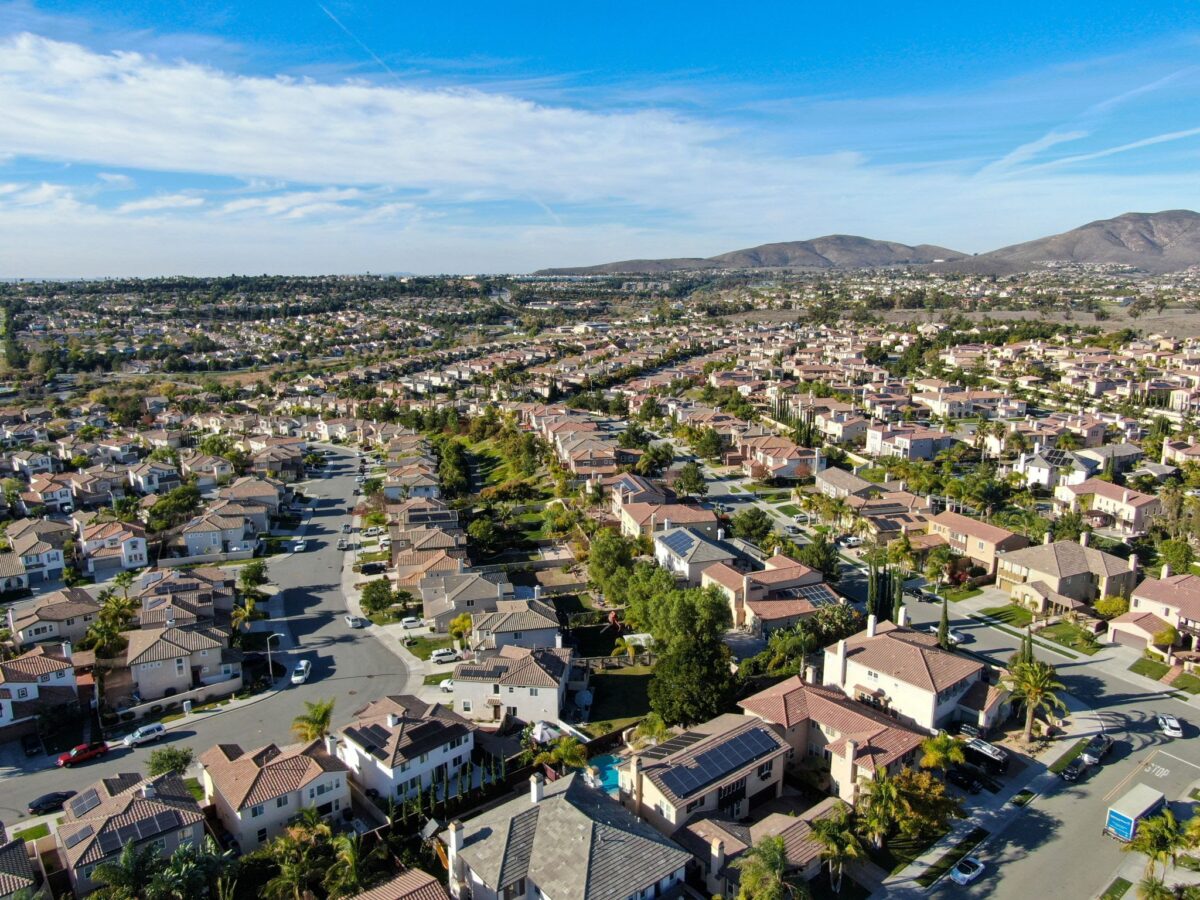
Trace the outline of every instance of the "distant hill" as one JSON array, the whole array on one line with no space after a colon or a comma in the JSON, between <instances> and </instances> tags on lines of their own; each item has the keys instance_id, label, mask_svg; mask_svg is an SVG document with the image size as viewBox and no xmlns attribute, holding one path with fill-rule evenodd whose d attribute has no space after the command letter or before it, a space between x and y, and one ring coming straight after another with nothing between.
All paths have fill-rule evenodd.
<instances>
[{"instance_id":1,"label":"distant hill","mask_svg":"<svg viewBox=\"0 0 1200 900\"><path fill-rule=\"evenodd\" d=\"M858 268L930 263L964 258L965 254L932 245L915 246L848 235L831 235L810 240L768 244L706 258L641 259L581 267L544 269L534 273L538 275L599 275L622 274L656 275L672 271L751 268Z\"/></svg>"},{"instance_id":2,"label":"distant hill","mask_svg":"<svg viewBox=\"0 0 1200 900\"><path fill-rule=\"evenodd\" d=\"M1002 274L1038 268L1051 262L1070 262L1086 264L1120 264L1134 266L1153 273L1176 271L1200 264L1200 214L1187 210L1171 210L1155 213L1128 213L1109 219L1095 221L1070 231L1010 246L940 266L944 270Z\"/></svg>"}]
</instances>

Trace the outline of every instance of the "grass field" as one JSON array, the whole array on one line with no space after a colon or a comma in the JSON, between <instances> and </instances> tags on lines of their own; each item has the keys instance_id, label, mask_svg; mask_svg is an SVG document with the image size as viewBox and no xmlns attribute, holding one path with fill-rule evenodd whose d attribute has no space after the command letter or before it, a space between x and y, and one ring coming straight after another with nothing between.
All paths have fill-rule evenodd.
<instances>
[{"instance_id":1,"label":"grass field","mask_svg":"<svg viewBox=\"0 0 1200 900\"><path fill-rule=\"evenodd\" d=\"M12 832L12 840L29 841L33 841L50 834L50 829L48 824L44 822L26 829Z\"/></svg>"},{"instance_id":2,"label":"grass field","mask_svg":"<svg viewBox=\"0 0 1200 900\"><path fill-rule=\"evenodd\" d=\"M1077 741L1071 748L1048 767L1049 771L1053 774L1059 774L1082 753L1088 742L1088 738L1084 738Z\"/></svg>"},{"instance_id":3,"label":"grass field","mask_svg":"<svg viewBox=\"0 0 1200 900\"><path fill-rule=\"evenodd\" d=\"M204 797L204 791L199 779L195 778L186 778L184 783L188 790L197 801L203 803Z\"/></svg>"},{"instance_id":4,"label":"grass field","mask_svg":"<svg viewBox=\"0 0 1200 900\"><path fill-rule=\"evenodd\" d=\"M1035 632L1038 636L1087 655L1093 655L1101 649L1100 645L1094 641L1089 643L1084 638L1082 629L1067 622L1060 622Z\"/></svg>"},{"instance_id":5,"label":"grass field","mask_svg":"<svg viewBox=\"0 0 1200 900\"><path fill-rule=\"evenodd\" d=\"M1181 673L1171 682L1171 686L1179 689L1191 694L1200 694L1200 678L1191 673Z\"/></svg>"},{"instance_id":6,"label":"grass field","mask_svg":"<svg viewBox=\"0 0 1200 900\"><path fill-rule=\"evenodd\" d=\"M426 685L437 685L453 676L452 672L441 673L428 675L424 677L423 682Z\"/></svg>"},{"instance_id":7,"label":"grass field","mask_svg":"<svg viewBox=\"0 0 1200 900\"><path fill-rule=\"evenodd\" d=\"M1116 878L1100 896L1098 900L1119 900L1125 896L1132 886L1131 882L1123 878Z\"/></svg>"},{"instance_id":8,"label":"grass field","mask_svg":"<svg viewBox=\"0 0 1200 900\"><path fill-rule=\"evenodd\" d=\"M988 836L989 832L982 828L974 828L952 849L943 854L937 861L918 877L917 881L923 887L929 887L950 871L953 866L966 856Z\"/></svg>"},{"instance_id":9,"label":"grass field","mask_svg":"<svg viewBox=\"0 0 1200 900\"><path fill-rule=\"evenodd\" d=\"M868 854L873 861L882 868L893 874L899 873L941 838L942 834L937 834L924 841L916 841L897 835L889 838L884 848L878 850L871 846L867 846Z\"/></svg>"},{"instance_id":10,"label":"grass field","mask_svg":"<svg viewBox=\"0 0 1200 900\"><path fill-rule=\"evenodd\" d=\"M1032 622L1033 617L1030 611L1016 604L1007 605L983 609L983 614L1003 623L1020 628L1024 628Z\"/></svg>"},{"instance_id":11,"label":"grass field","mask_svg":"<svg viewBox=\"0 0 1200 900\"><path fill-rule=\"evenodd\" d=\"M1167 674L1171 667L1162 662L1145 657L1139 659L1129 666L1128 670L1135 673L1157 681Z\"/></svg>"},{"instance_id":12,"label":"grass field","mask_svg":"<svg viewBox=\"0 0 1200 900\"><path fill-rule=\"evenodd\" d=\"M955 603L967 599L981 595L983 593L981 589L975 588L968 588L966 589L949 589L944 592L945 598L950 602Z\"/></svg>"},{"instance_id":13,"label":"grass field","mask_svg":"<svg viewBox=\"0 0 1200 900\"><path fill-rule=\"evenodd\" d=\"M651 678L651 668L647 666L634 666L595 674L591 678L590 686L595 698L591 712L591 723L583 727L585 731L596 736L634 724L650 711L648 689Z\"/></svg>"},{"instance_id":14,"label":"grass field","mask_svg":"<svg viewBox=\"0 0 1200 900\"><path fill-rule=\"evenodd\" d=\"M451 638L447 637L436 637L418 636L416 640L415 644L407 648L411 652L420 659L424 660L428 660L431 654L438 649L451 647L452 643Z\"/></svg>"},{"instance_id":15,"label":"grass field","mask_svg":"<svg viewBox=\"0 0 1200 900\"><path fill-rule=\"evenodd\" d=\"M799 507L791 503L787 503L778 507L780 512L790 517L795 517L803 512Z\"/></svg>"}]
</instances>

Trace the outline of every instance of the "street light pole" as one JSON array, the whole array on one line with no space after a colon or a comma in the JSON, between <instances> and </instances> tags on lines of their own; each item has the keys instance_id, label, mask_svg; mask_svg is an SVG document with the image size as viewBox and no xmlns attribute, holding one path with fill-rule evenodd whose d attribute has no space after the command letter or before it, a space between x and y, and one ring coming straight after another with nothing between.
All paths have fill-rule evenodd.
<instances>
[{"instance_id":1,"label":"street light pole","mask_svg":"<svg viewBox=\"0 0 1200 900\"><path fill-rule=\"evenodd\" d=\"M280 638L284 636L282 633L277 632L270 634L266 640L266 648L268 659L268 667L270 682L273 686L275 682L272 662L271 647L270 643L273 638Z\"/></svg>"}]
</instances>

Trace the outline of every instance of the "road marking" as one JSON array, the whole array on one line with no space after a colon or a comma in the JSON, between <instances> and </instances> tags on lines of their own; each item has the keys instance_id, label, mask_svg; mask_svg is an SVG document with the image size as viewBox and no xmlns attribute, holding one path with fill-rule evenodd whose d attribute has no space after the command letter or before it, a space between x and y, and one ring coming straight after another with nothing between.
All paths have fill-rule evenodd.
<instances>
[{"instance_id":1,"label":"road marking","mask_svg":"<svg viewBox=\"0 0 1200 900\"><path fill-rule=\"evenodd\" d=\"M1200 765L1195 762L1181 758L1164 750L1155 751L1182 763L1189 765L1200 770Z\"/></svg>"},{"instance_id":2,"label":"road marking","mask_svg":"<svg viewBox=\"0 0 1200 900\"><path fill-rule=\"evenodd\" d=\"M1138 765L1115 787L1107 794L1102 798L1107 801L1110 800L1124 789L1128 782L1139 775L1140 773L1148 770L1156 756L1163 751L1156 749L1139 765Z\"/></svg>"}]
</instances>

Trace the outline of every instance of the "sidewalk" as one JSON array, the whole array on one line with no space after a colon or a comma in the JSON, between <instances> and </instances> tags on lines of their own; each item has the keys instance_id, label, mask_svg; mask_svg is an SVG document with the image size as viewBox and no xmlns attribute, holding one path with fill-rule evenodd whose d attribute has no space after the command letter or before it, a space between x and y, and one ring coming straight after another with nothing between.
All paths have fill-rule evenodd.
<instances>
[{"instance_id":1,"label":"sidewalk","mask_svg":"<svg viewBox=\"0 0 1200 900\"><path fill-rule=\"evenodd\" d=\"M1071 748L1077 738L1104 730L1103 724L1097 713L1070 695L1063 695L1069 711L1065 732L1041 758L1031 760L1025 777L1007 784L1001 792L981 800L982 796L966 799L973 808L969 817L954 822L949 832L903 870L886 878L873 897L923 897L929 889L919 884L917 879L946 853L952 851L974 828L982 828L989 832L985 842L1001 833L1022 815L1027 807L1014 805L1009 801L1023 790L1030 790L1035 797L1045 792L1057 782L1057 776L1048 771L1048 766Z\"/></svg>"},{"instance_id":2,"label":"sidewalk","mask_svg":"<svg viewBox=\"0 0 1200 900\"><path fill-rule=\"evenodd\" d=\"M1200 695L1191 695L1158 681L1129 671L1129 666L1141 658L1141 654L1132 648L1114 644L1102 643L1100 651L1091 656L1035 636L1035 643L1038 649L1057 655L1062 661L1096 670L1135 686L1145 693L1174 695L1190 705L1200 707ZM1023 629L1001 623L996 623L983 613L984 609L1001 605L995 592L985 589L984 594L951 604L951 609L987 624L994 624L1007 632L1024 633Z\"/></svg>"}]
</instances>

